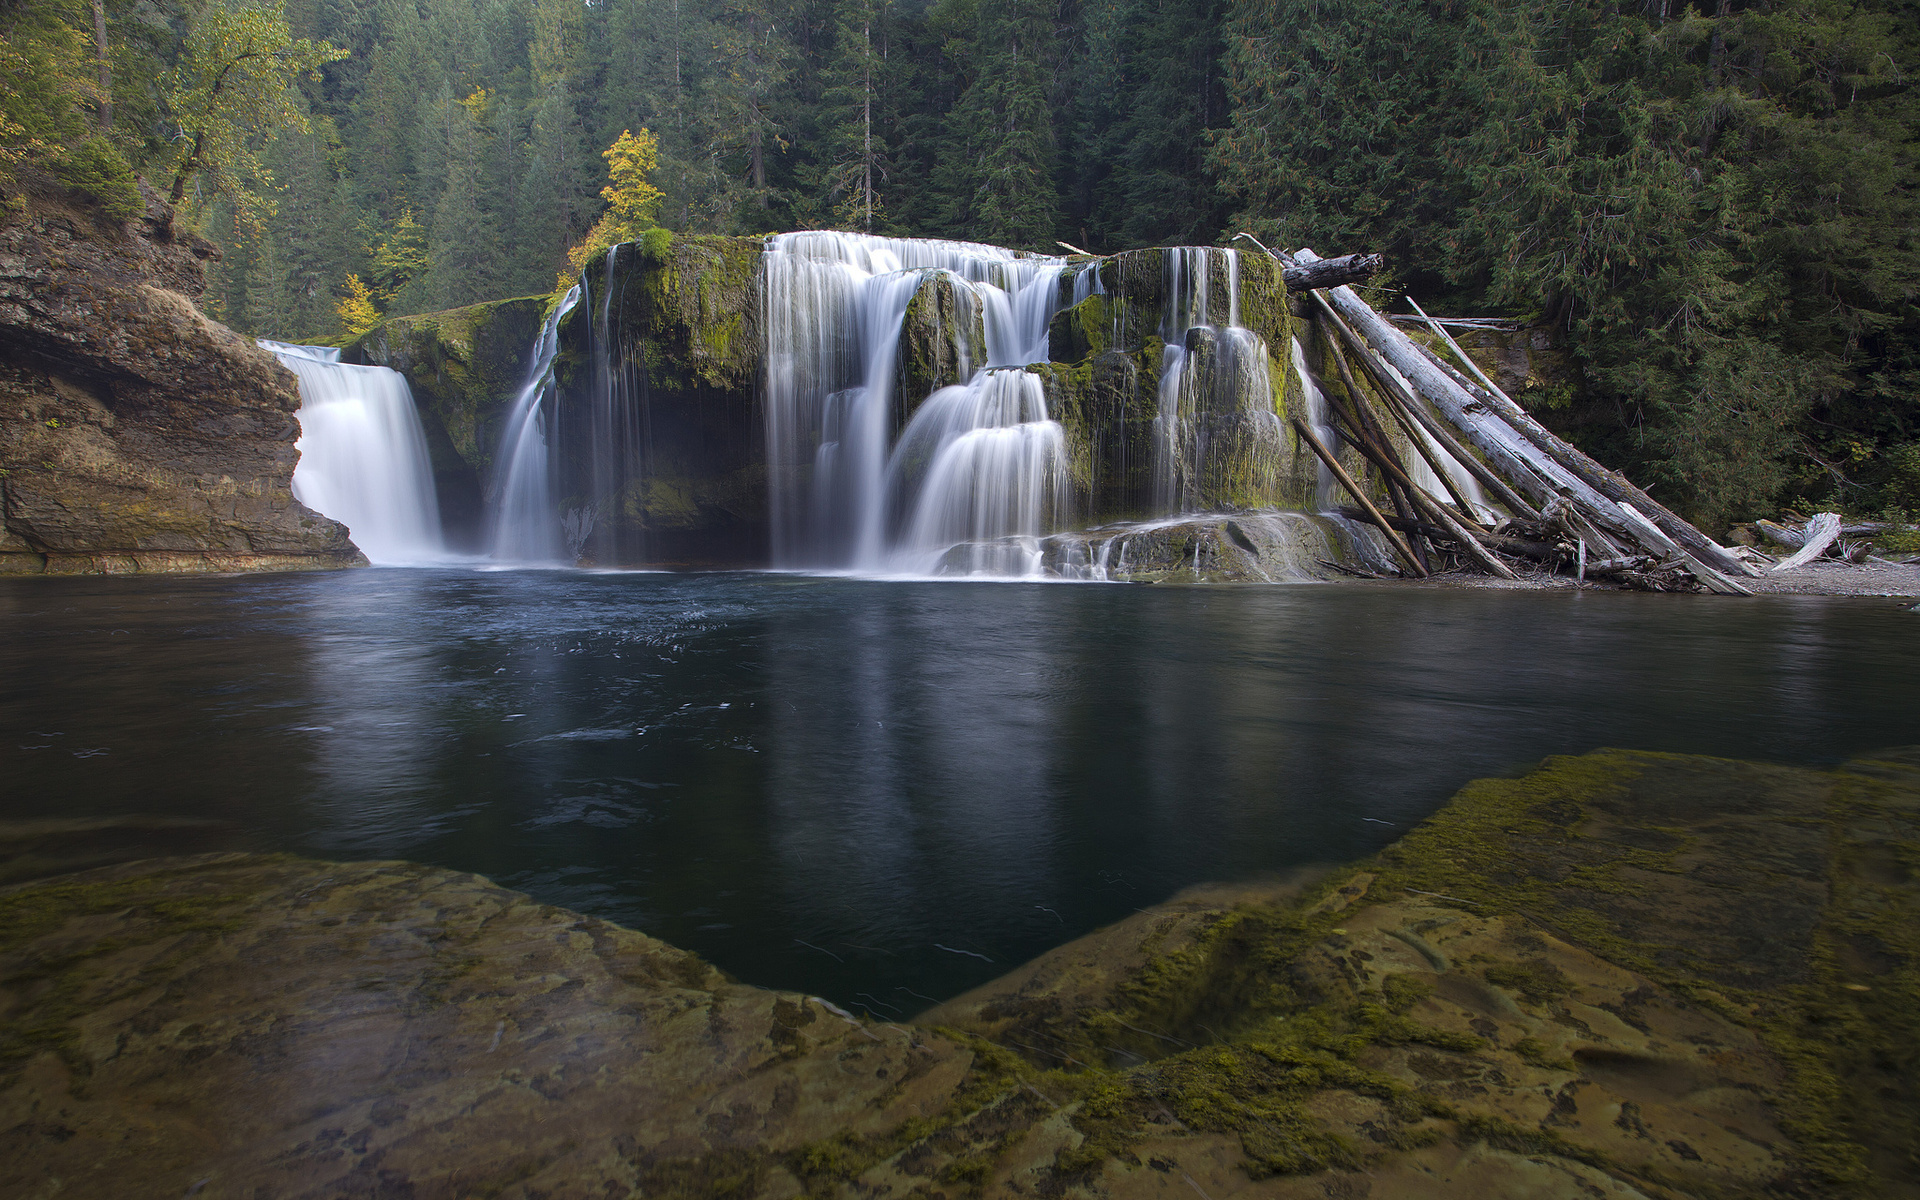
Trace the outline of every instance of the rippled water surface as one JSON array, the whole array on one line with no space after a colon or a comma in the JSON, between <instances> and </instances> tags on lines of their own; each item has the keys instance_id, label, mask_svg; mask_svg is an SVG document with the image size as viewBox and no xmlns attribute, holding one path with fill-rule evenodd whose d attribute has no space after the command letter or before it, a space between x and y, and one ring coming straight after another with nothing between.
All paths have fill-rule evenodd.
<instances>
[{"instance_id":1,"label":"rippled water surface","mask_svg":"<svg viewBox=\"0 0 1920 1200\"><path fill-rule=\"evenodd\" d=\"M887 1016L959 992L1053 945L1199 881L1246 877L1366 854L1426 815L1466 780L1605 745L1826 764L1878 746L1920 741L1920 617L1889 601L1430 590L1359 586L1196 588L878 582L770 576L374 570L306 576L0 580L0 818L14 878L142 853L264 848L339 858L399 857L459 868L690 947L749 982L808 990Z\"/></svg>"}]
</instances>

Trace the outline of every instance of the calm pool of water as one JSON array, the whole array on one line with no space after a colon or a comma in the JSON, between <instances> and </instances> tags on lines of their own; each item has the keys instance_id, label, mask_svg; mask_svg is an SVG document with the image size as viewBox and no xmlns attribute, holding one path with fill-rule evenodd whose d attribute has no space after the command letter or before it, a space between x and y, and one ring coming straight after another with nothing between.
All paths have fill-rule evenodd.
<instances>
[{"instance_id":1,"label":"calm pool of water","mask_svg":"<svg viewBox=\"0 0 1920 1200\"><path fill-rule=\"evenodd\" d=\"M1889 601L1422 590L1359 586L1200 588L877 582L766 575L659 575L380 569L303 576L0 580L0 831L36 855L20 872L161 852L263 848L339 858L399 857L466 870L692 948L748 982L806 990L887 1016L948 996L1189 884L1358 857L1391 840L1469 779L1604 745L1817 763L1920 738L1920 617Z\"/></svg>"}]
</instances>

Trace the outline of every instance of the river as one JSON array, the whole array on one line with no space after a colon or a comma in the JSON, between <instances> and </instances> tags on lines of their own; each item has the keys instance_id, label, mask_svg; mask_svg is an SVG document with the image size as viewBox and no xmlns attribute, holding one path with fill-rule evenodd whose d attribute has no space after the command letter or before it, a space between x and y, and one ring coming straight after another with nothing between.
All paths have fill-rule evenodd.
<instances>
[{"instance_id":1,"label":"river","mask_svg":"<svg viewBox=\"0 0 1920 1200\"><path fill-rule=\"evenodd\" d=\"M917 583L796 575L371 569L324 574L0 580L0 831L9 879L152 853L269 849L333 858L405 858L467 871L693 949L746 982L817 993L882 1017L911 1012L1195 882L1249 878L1366 855L1426 816L1466 781L1605 745L1819 764L1920 737L1920 618L1894 601L1782 596L1751 599L1377 586L1169 587L990 582Z\"/></svg>"}]
</instances>

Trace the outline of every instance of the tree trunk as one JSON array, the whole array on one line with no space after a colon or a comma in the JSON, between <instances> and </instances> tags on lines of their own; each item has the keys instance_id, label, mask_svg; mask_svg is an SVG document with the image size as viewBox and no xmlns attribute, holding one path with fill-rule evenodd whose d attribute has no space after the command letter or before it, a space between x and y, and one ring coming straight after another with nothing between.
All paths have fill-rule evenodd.
<instances>
[{"instance_id":1,"label":"tree trunk","mask_svg":"<svg viewBox=\"0 0 1920 1200\"><path fill-rule=\"evenodd\" d=\"M98 126L102 132L111 130L113 122L112 83L108 44L107 19L103 0L92 0L92 12L94 24L98 81L100 93L98 108L99 115Z\"/></svg>"},{"instance_id":2,"label":"tree trunk","mask_svg":"<svg viewBox=\"0 0 1920 1200\"><path fill-rule=\"evenodd\" d=\"M1617 473L1607 469L1548 430L1482 374L1484 387L1472 385L1454 373L1469 393L1490 406L1539 449L1616 503L1631 504L1649 517L1662 531L1693 555L1725 574L1754 576L1757 572ZM1465 361L1466 354L1450 336L1438 331Z\"/></svg>"},{"instance_id":3,"label":"tree trunk","mask_svg":"<svg viewBox=\"0 0 1920 1200\"><path fill-rule=\"evenodd\" d=\"M1305 423L1296 417L1291 420L1298 435L1314 452L1369 515L1369 520L1381 530L1389 542L1417 576L1424 577L1429 573L1415 556L1404 538L1398 534L1328 448L1324 446Z\"/></svg>"},{"instance_id":4,"label":"tree trunk","mask_svg":"<svg viewBox=\"0 0 1920 1200\"><path fill-rule=\"evenodd\" d=\"M1322 289L1357 283L1363 283L1385 268L1384 256L1377 253L1357 253L1340 257L1291 266L1283 265L1282 277L1289 291L1296 292Z\"/></svg>"},{"instance_id":5,"label":"tree trunk","mask_svg":"<svg viewBox=\"0 0 1920 1200\"><path fill-rule=\"evenodd\" d=\"M1841 519L1836 513L1821 513L1815 515L1805 528L1803 546L1792 555L1770 569L1775 573L1801 567L1819 557L1838 539L1841 533Z\"/></svg>"}]
</instances>

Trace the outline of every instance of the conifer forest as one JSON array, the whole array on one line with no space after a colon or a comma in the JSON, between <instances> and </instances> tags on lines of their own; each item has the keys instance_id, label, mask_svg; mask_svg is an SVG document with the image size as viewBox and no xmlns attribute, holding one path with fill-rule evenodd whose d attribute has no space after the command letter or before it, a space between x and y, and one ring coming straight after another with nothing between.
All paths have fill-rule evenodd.
<instances>
[{"instance_id":1,"label":"conifer forest","mask_svg":"<svg viewBox=\"0 0 1920 1200\"><path fill-rule=\"evenodd\" d=\"M137 212L139 174L221 249L205 304L214 318L256 336L336 342L384 318L554 290L595 247L655 228L721 234L829 228L972 240L1051 253L1225 242L1245 230L1269 245L1388 256L1371 298L1390 310L1403 290L1432 312L1506 318L1549 333L1573 364L1568 379L1530 395L1540 419L1706 526L1816 505L1902 520L1920 512L1920 4L1907 0L454 0L0 0L0 171L50 173L110 212Z\"/></svg>"}]
</instances>

